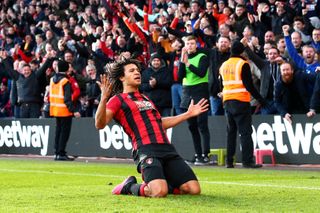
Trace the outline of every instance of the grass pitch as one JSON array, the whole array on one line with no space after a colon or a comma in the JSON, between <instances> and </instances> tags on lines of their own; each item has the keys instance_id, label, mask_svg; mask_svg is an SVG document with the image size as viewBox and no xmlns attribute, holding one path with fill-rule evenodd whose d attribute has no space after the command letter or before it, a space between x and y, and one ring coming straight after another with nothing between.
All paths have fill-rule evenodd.
<instances>
[{"instance_id":1,"label":"grass pitch","mask_svg":"<svg viewBox=\"0 0 320 213\"><path fill-rule=\"evenodd\" d=\"M133 174L141 181L140 175L136 172L134 164L124 164L88 162L55 162L51 160L35 159L0 158L0 212L112 212L206 212L320 212L320 171L281 170L261 169L229 169L214 166L204 167L192 167L200 180L203 193L199 196L193 196L185 195L181 196L171 195L165 198L158 198L154 199L131 196L117 196L111 195L111 190L126 177Z\"/></svg>"}]
</instances>

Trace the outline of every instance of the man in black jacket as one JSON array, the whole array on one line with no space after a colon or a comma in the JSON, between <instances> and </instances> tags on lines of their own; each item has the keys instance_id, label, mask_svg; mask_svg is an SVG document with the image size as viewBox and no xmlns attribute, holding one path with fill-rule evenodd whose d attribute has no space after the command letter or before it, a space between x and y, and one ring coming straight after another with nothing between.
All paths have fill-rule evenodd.
<instances>
[{"instance_id":1,"label":"man in black jacket","mask_svg":"<svg viewBox=\"0 0 320 213\"><path fill-rule=\"evenodd\" d=\"M248 42L246 38L241 39L241 41L244 45L246 47L245 51L250 59L261 71L261 77L260 94L268 103L267 107L261 107L261 114L276 114L277 110L274 103L274 88L276 83L280 78L279 65L284 62L283 58L280 56L280 52L276 47L272 47L268 50L267 59L265 60L260 57L250 49L247 45Z\"/></svg>"},{"instance_id":2,"label":"man in black jacket","mask_svg":"<svg viewBox=\"0 0 320 213\"><path fill-rule=\"evenodd\" d=\"M156 106L157 109L160 113L162 117L167 117L171 115L172 104L171 101L171 94L172 76L167 67L165 63L162 59L160 55L156 53L151 55L150 66L146 70L142 71L142 83L140 87L142 93L151 99Z\"/></svg>"},{"instance_id":3,"label":"man in black jacket","mask_svg":"<svg viewBox=\"0 0 320 213\"><path fill-rule=\"evenodd\" d=\"M308 113L307 114L308 117L314 117L312 116L316 115L316 111L319 111L320 105L320 77L319 70L320 72L320 68L319 66L316 70L318 74L316 75L316 79L314 88L313 93L311 98L310 109Z\"/></svg>"},{"instance_id":4,"label":"man in black jacket","mask_svg":"<svg viewBox=\"0 0 320 213\"><path fill-rule=\"evenodd\" d=\"M55 57L55 52L53 51L46 55L47 60L45 62L38 70L32 71L29 64L25 64L22 68L22 72L20 73L16 70L13 69L12 65L13 63L11 59L7 57L6 53L0 54L2 55L3 63L5 69L8 73L11 78L16 82L17 90L17 100L20 107L20 118L39 118L42 112L40 111L42 103L41 92L41 86L40 88L41 83L45 81L45 71L51 66L53 61L53 57Z\"/></svg>"},{"instance_id":5,"label":"man in black jacket","mask_svg":"<svg viewBox=\"0 0 320 213\"><path fill-rule=\"evenodd\" d=\"M277 82L275 89L275 104L278 110L282 117L283 117L291 123L292 123L292 114L303 114L307 113L310 107L310 99L312 94L308 90L309 86L314 84L316 76L315 74L308 74L304 72L294 72L293 66L290 63L286 62L281 64L280 68L281 74L281 80Z\"/></svg>"},{"instance_id":6,"label":"man in black jacket","mask_svg":"<svg viewBox=\"0 0 320 213\"><path fill-rule=\"evenodd\" d=\"M229 59L230 55L230 46L231 44L230 39L231 38L222 36L218 38L217 47L212 49L210 52L210 57L209 78L209 87L210 99L211 115L223 115L224 113L222 105L222 101L218 94L221 92L222 85L221 87L221 82L218 76L219 76L219 69L222 63Z\"/></svg>"},{"instance_id":7,"label":"man in black jacket","mask_svg":"<svg viewBox=\"0 0 320 213\"><path fill-rule=\"evenodd\" d=\"M180 65L181 50L183 45L183 41L179 38L176 38L172 41L171 46L173 50L173 51L166 53L160 42L158 43L157 44L157 50L156 52L161 56L163 60L168 62L168 70L171 74L172 80L171 93L172 103L173 113L174 115L178 115L183 113L183 111L180 106L182 94L182 79L180 79L178 75L179 63Z\"/></svg>"}]
</instances>

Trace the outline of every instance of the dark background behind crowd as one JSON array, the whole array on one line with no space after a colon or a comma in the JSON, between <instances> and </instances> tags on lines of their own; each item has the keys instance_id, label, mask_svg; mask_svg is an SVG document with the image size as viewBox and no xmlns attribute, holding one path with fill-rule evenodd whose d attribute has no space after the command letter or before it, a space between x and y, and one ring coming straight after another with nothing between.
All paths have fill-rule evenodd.
<instances>
[{"instance_id":1,"label":"dark background behind crowd","mask_svg":"<svg viewBox=\"0 0 320 213\"><path fill-rule=\"evenodd\" d=\"M181 59L181 51L184 46L186 36L196 36L198 49L210 58L208 88L210 96L211 115L223 115L221 99L222 86L219 77L219 66L230 57L230 46L233 40L240 40L246 47L245 53L250 63L255 86L268 103L266 109L252 100L252 112L258 114L280 114L284 116L288 113L306 113L319 107L316 96L312 98L314 89L319 87L316 81L319 64L320 42L319 0L289 0L285 1L265 0L206 0L147 0L143 1L127 0L3 0L0 4L0 81L0 117L29 118L48 117L48 86L58 59L68 62L70 66L67 73L73 88L72 100L76 109L75 117L93 117L99 102L100 91L97 82L100 74L104 72L104 67L107 63L124 58L132 57L140 60L143 66L143 85L140 89L153 100L163 116L181 113L180 103L183 79L179 78L179 66ZM284 61L292 63L294 72L288 77L279 68ZM302 85L300 77L296 73L307 73L310 79Z\"/></svg>"}]
</instances>

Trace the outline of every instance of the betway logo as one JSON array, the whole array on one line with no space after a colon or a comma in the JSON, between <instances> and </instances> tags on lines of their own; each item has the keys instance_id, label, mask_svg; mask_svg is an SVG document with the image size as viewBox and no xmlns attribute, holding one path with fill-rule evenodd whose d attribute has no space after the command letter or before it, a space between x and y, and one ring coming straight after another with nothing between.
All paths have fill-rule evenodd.
<instances>
[{"instance_id":1,"label":"betway logo","mask_svg":"<svg viewBox=\"0 0 320 213\"><path fill-rule=\"evenodd\" d=\"M7 125L3 127L1 125L0 128L0 147L6 146L9 147L26 147L41 148L41 155L45 156L46 155L47 155L48 148L49 134L49 127L48 125L44 126L40 126L32 125L21 126L20 121L12 121L11 126Z\"/></svg>"},{"instance_id":2,"label":"betway logo","mask_svg":"<svg viewBox=\"0 0 320 213\"><path fill-rule=\"evenodd\" d=\"M107 125L104 129L100 130L99 129L100 147L103 149L108 149L112 146L114 149L119 150L123 148L123 147L127 150L131 150L132 146L131 141L129 137L124 131L122 127L116 124L110 126ZM167 135L169 139L170 140L171 140L172 132L172 128L171 128L167 130Z\"/></svg>"},{"instance_id":3,"label":"betway logo","mask_svg":"<svg viewBox=\"0 0 320 213\"><path fill-rule=\"evenodd\" d=\"M257 144L260 149L276 149L278 153L282 154L286 154L289 150L288 146L290 146L293 154L299 154L299 148L301 147L303 154L309 154L311 147L316 154L320 154L320 123L305 123L305 127L300 123L296 123L294 127L286 120L281 118L281 116L274 116L274 121L271 125L267 123L263 123L259 124L256 129L254 126L252 126L253 130L252 137L254 144L255 148ZM286 132L288 139L288 143L285 144L283 138L284 132ZM275 143L270 144L274 141Z\"/></svg>"}]
</instances>

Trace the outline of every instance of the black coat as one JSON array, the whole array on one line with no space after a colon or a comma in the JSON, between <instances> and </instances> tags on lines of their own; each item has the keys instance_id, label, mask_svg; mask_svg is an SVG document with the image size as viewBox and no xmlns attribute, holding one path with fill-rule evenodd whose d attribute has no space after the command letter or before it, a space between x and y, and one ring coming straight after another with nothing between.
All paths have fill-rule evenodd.
<instances>
[{"instance_id":1,"label":"black coat","mask_svg":"<svg viewBox=\"0 0 320 213\"><path fill-rule=\"evenodd\" d=\"M274 98L276 107L278 111L284 117L286 113L295 114L304 114L308 112L310 107L310 100L312 95L309 91L309 86L314 84L316 74L307 74L303 72L295 72L291 83L285 83L281 80L276 83L275 90L275 96Z\"/></svg>"},{"instance_id":2,"label":"black coat","mask_svg":"<svg viewBox=\"0 0 320 213\"><path fill-rule=\"evenodd\" d=\"M222 86L220 81L218 77L219 77L219 68L221 67L222 63L229 59L230 57L230 53L229 51L224 53L220 52L217 48L213 48L210 52L210 57L209 76L209 90L210 96L217 97L217 94L222 91Z\"/></svg>"},{"instance_id":3,"label":"black coat","mask_svg":"<svg viewBox=\"0 0 320 213\"><path fill-rule=\"evenodd\" d=\"M158 71L154 70L151 66L142 72L142 83L140 88L141 92L151 99L151 101L155 104L157 108L170 107L172 107L171 95L172 75L172 74L164 64ZM155 78L157 82L155 87L153 88L150 86L149 81L151 77Z\"/></svg>"},{"instance_id":4,"label":"black coat","mask_svg":"<svg viewBox=\"0 0 320 213\"><path fill-rule=\"evenodd\" d=\"M319 111L320 107L320 73L318 73L317 75L316 73L316 78L313 92L311 100L310 109L313 109Z\"/></svg>"}]
</instances>

